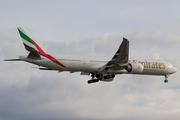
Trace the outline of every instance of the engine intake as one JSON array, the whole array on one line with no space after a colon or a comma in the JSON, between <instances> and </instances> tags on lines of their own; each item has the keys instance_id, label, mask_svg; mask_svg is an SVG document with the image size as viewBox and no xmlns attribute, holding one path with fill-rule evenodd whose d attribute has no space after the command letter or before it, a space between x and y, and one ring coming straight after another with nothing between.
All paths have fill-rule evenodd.
<instances>
[{"instance_id":1,"label":"engine intake","mask_svg":"<svg viewBox=\"0 0 180 120\"><path fill-rule=\"evenodd\" d=\"M142 73L144 68L144 67L142 64L138 63L130 63L124 68L126 69L128 73L132 73L137 74L135 73L139 74L137 73Z\"/></svg>"}]
</instances>

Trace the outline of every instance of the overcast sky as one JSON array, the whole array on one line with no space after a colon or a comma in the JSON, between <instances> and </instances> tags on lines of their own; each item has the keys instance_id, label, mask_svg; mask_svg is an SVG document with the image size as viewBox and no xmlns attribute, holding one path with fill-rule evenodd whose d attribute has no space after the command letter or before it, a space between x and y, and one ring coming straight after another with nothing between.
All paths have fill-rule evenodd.
<instances>
[{"instance_id":1,"label":"overcast sky","mask_svg":"<svg viewBox=\"0 0 180 120\"><path fill-rule=\"evenodd\" d=\"M180 70L180 0L152 0L148 2L143 0L128 0L124 1L120 0L0 0L0 93L0 120L65 120L93 120L97 119L102 120L133 120L179 120L180 116L180 76L178 72L170 76L167 85L163 82L165 78L161 76L122 75L117 75L113 82L101 82L89 85L86 82L91 78L88 76L82 76L78 73L71 74L67 72L59 73L55 71L41 71L31 68L37 66L23 62L6 62L2 59L13 58L18 58L19 55L27 55L16 27L24 27L32 37L42 48L46 52L53 55L71 55L92 56L107 57L111 58L117 50L124 36L130 41L130 58L137 59L143 59L160 60L169 62L175 65L178 70Z\"/></svg>"}]
</instances>

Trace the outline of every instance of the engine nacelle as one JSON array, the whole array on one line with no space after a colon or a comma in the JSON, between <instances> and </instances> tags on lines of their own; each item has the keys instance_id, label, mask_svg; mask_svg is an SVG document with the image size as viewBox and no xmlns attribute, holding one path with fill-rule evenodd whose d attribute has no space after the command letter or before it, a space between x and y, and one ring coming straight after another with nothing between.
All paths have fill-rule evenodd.
<instances>
[{"instance_id":1,"label":"engine nacelle","mask_svg":"<svg viewBox=\"0 0 180 120\"><path fill-rule=\"evenodd\" d=\"M132 73L136 74L141 73L143 72L144 66L142 64L138 63L130 63L124 68L129 72L127 73Z\"/></svg>"}]
</instances>

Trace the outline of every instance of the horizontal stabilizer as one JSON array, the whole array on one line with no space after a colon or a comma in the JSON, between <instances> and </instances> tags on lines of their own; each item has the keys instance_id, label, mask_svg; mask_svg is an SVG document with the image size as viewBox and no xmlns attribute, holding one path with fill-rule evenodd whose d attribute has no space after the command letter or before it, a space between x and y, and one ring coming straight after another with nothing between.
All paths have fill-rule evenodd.
<instances>
[{"instance_id":1,"label":"horizontal stabilizer","mask_svg":"<svg viewBox=\"0 0 180 120\"><path fill-rule=\"evenodd\" d=\"M21 59L6 59L3 61L24 61Z\"/></svg>"},{"instance_id":2,"label":"horizontal stabilizer","mask_svg":"<svg viewBox=\"0 0 180 120\"><path fill-rule=\"evenodd\" d=\"M53 70L53 69L42 67L44 68L40 67L33 67L31 68L42 70Z\"/></svg>"},{"instance_id":3,"label":"horizontal stabilizer","mask_svg":"<svg viewBox=\"0 0 180 120\"><path fill-rule=\"evenodd\" d=\"M52 70L54 69L46 68L39 68L39 70Z\"/></svg>"}]
</instances>

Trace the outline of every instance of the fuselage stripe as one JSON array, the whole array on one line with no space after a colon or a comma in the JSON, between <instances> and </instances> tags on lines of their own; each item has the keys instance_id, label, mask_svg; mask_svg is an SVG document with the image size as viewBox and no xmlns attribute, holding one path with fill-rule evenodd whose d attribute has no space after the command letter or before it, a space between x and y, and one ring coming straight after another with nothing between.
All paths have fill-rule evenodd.
<instances>
[{"instance_id":1,"label":"fuselage stripe","mask_svg":"<svg viewBox=\"0 0 180 120\"><path fill-rule=\"evenodd\" d=\"M65 66L53 57L50 55L45 53L39 46L36 42L31 39L31 40L34 44L38 50L40 54L44 56L52 61L57 64L65 68L67 68Z\"/></svg>"}]
</instances>

